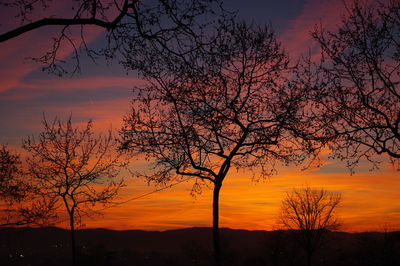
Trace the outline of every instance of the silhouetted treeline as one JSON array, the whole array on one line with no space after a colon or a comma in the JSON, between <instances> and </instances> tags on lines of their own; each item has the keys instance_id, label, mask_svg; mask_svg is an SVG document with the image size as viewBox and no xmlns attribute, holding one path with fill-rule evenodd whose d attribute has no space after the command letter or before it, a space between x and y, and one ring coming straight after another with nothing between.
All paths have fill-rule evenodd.
<instances>
[{"instance_id":1,"label":"silhouetted treeline","mask_svg":"<svg viewBox=\"0 0 400 266\"><path fill-rule=\"evenodd\" d=\"M188 229L172 230L162 232L134 230L126 231L117 231L102 229L86 229L77 231L78 247L78 265L212 265L213 258L211 242L212 236L212 228L186 228ZM293 238L293 234L287 231L254 231L225 229L220 230L223 244L223 253L225 258L224 265L306 265L306 255ZM329 232L319 252L315 256L314 265L400 265L400 231L383 233L375 232L357 233ZM69 231L58 228L0 228L0 235L2 242L0 250L0 265L70 265Z\"/></svg>"}]
</instances>

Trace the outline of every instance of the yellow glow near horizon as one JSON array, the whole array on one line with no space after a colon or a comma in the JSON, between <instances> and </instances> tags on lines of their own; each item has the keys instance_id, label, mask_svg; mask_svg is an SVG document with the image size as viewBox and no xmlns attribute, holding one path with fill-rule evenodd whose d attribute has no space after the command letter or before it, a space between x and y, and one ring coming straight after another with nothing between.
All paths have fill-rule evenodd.
<instances>
[{"instance_id":1,"label":"yellow glow near horizon","mask_svg":"<svg viewBox=\"0 0 400 266\"><path fill-rule=\"evenodd\" d=\"M330 191L342 193L342 201L337 213L342 223L341 231L355 232L368 231L378 231L385 227L398 228L400 215L400 173L387 169L383 169L378 172L360 171L351 176L343 166L341 174L337 172L329 173L331 166L327 165L318 170L308 171L301 171L296 168L281 169L278 175L272 177L268 180L257 182L251 181L251 175L243 171L232 171L225 180L220 195L220 227L227 227L235 229L260 230L272 230L277 228L277 219L281 202L287 192L293 188L308 185L314 187L323 187ZM192 184L190 181L156 193L113 207L104 210L104 215L83 219L84 228L108 228L118 230L140 229L145 230L164 230L191 227L210 227L212 219L212 190L203 187L202 193L194 198L190 194ZM122 201L148 193L157 188L147 185L142 179L131 179L117 201Z\"/></svg>"}]
</instances>

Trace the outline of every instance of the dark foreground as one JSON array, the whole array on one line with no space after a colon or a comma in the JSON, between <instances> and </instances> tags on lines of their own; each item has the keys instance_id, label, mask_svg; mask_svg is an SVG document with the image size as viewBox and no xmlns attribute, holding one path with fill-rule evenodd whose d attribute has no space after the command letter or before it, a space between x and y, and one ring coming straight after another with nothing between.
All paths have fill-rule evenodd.
<instances>
[{"instance_id":1,"label":"dark foreground","mask_svg":"<svg viewBox=\"0 0 400 266\"><path fill-rule=\"evenodd\" d=\"M207 265L212 265L212 236L210 228L187 228L189 229L173 230L163 232L134 230L126 231L117 231L101 229L94 229L78 230L77 235L78 257L79 265ZM254 231L222 229L222 242L225 265L304 265L305 255L299 244L293 238L292 233L281 231ZM315 256L313 265L400 265L400 232L382 233L356 233L329 232L323 244ZM67 230L56 228L0 228L1 245L0 254L0 265L71 265L70 257L69 234Z\"/></svg>"}]
</instances>

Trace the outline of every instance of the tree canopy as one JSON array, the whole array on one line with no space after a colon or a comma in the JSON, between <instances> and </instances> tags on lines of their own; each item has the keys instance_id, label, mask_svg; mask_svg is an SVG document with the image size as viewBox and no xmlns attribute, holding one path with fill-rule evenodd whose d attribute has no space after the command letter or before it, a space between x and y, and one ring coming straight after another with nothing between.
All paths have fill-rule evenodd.
<instances>
[{"instance_id":1,"label":"tree canopy","mask_svg":"<svg viewBox=\"0 0 400 266\"><path fill-rule=\"evenodd\" d=\"M47 0L21 0L13 1L5 0L0 2L0 6L7 11L3 19L8 19L5 27L0 28L0 43L17 37L27 32L51 26L60 28L55 36L48 36L52 43L44 55L35 55L31 58L45 65L44 70L57 75L62 75L69 72L75 73L80 70L80 56L82 52L94 60L99 57L104 57L108 59L118 57L121 51L137 42L150 41L169 50L169 43L173 39L189 34L193 35L198 34L215 19L223 17L227 13L222 8L220 0L155 0L149 1L127 0L73 0L58 2ZM99 47L90 46L87 38L89 31L95 27L104 29L104 40ZM59 53L66 46L72 47L72 57L73 61L72 68Z\"/></svg>"},{"instance_id":2,"label":"tree canopy","mask_svg":"<svg viewBox=\"0 0 400 266\"><path fill-rule=\"evenodd\" d=\"M308 142L304 141L298 133L303 117L303 92L291 84L288 78L291 68L288 57L277 40L271 27L258 27L226 20L213 33L206 36L207 41L201 40L201 46L197 37L175 45L179 48L186 49L186 53L171 54L160 51L158 47L143 44L134 47L136 52L127 57L126 66L138 70L149 83L147 87L136 89L130 114L126 116L122 133L122 148L145 156L154 166L153 171L147 176L150 181L166 183L176 178L194 177L194 191L199 190L202 183L211 183L214 191L213 206L214 250L216 257L216 263L220 264L220 253L218 229L218 206L220 189L231 168L254 170L258 178L264 178L274 173L276 163L300 162L313 151Z\"/></svg>"},{"instance_id":3,"label":"tree canopy","mask_svg":"<svg viewBox=\"0 0 400 266\"><path fill-rule=\"evenodd\" d=\"M75 226L81 222L82 214L92 214L95 206L99 204L108 205L116 196L123 184L123 179L118 176L121 167L125 165L116 149L111 130L104 136L97 136L93 133L92 124L90 120L82 130L74 126L70 117L66 123L56 118L53 122L49 123L44 119L43 124L44 130L37 139L29 136L24 142L23 147L29 154L27 161L28 168L27 173L35 187L36 193L53 202L56 209L64 209L68 215L69 224L71 231L71 243L73 264L76 265L75 242Z\"/></svg>"},{"instance_id":4,"label":"tree canopy","mask_svg":"<svg viewBox=\"0 0 400 266\"><path fill-rule=\"evenodd\" d=\"M340 224L336 215L336 210L341 200L341 194L329 192L323 188L319 189L314 189L307 186L301 189L294 189L286 194L286 196L282 203L279 221L283 228L291 230L295 235L297 240L307 253L307 265L311 265L313 256L323 242L324 238L328 230L337 230Z\"/></svg>"},{"instance_id":5,"label":"tree canopy","mask_svg":"<svg viewBox=\"0 0 400 266\"><path fill-rule=\"evenodd\" d=\"M317 27L312 34L322 50L322 61L316 73L316 80L313 99L317 108L315 121L319 121L322 129L320 133L328 138L336 156L342 159L347 159L350 167L355 165L363 158L375 163L374 155L385 154L392 160L400 159L400 90L399 86L400 78L399 36L400 24L400 4L396 0L385 4L377 1L368 5L355 1L347 6L348 13L344 16L342 23L338 29L333 31L328 31L321 27Z\"/></svg>"}]
</instances>

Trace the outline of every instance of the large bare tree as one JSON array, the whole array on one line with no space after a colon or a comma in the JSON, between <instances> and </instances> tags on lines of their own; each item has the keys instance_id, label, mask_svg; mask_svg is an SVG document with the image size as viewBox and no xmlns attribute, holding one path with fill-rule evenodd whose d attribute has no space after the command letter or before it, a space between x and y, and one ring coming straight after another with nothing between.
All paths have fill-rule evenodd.
<instances>
[{"instance_id":1,"label":"large bare tree","mask_svg":"<svg viewBox=\"0 0 400 266\"><path fill-rule=\"evenodd\" d=\"M28 168L27 172L30 176L38 194L55 202L55 208L64 209L68 214L71 237L72 258L74 266L76 263L75 238L75 227L81 220L83 214L89 214L93 211L93 207L98 204L109 204L116 195L123 184L123 179L118 177L119 171L124 164L114 146L111 130L104 136L95 136L92 129L92 124L90 120L82 130L72 125L71 116L65 124L56 118L53 122L49 123L44 119L43 124L44 130L37 139L29 136L24 142L23 147L29 154L27 160Z\"/></svg>"},{"instance_id":2,"label":"large bare tree","mask_svg":"<svg viewBox=\"0 0 400 266\"><path fill-rule=\"evenodd\" d=\"M307 186L307 187L300 189L294 189L290 192L287 193L286 198L282 201L282 205L279 220L283 227L292 231L296 237L296 239L306 252L307 256L307 265L311 266L313 256L321 245L328 230L337 230L340 224L337 219L335 211L339 204L341 199L341 195L336 193L332 193L322 188L320 189L313 189Z\"/></svg>"},{"instance_id":3,"label":"large bare tree","mask_svg":"<svg viewBox=\"0 0 400 266\"><path fill-rule=\"evenodd\" d=\"M347 13L338 29L329 32L319 25L312 34L322 50L322 61L317 70L318 77L315 84L314 96L316 111L315 122L319 121L322 129L320 137L327 137L335 154L339 158L347 160L349 166L353 167L362 159L366 159L376 164L375 155L387 155L392 161L400 158L400 74L400 3L396 1L389 1L385 3L374 1L367 5L356 0L347 6Z\"/></svg>"},{"instance_id":4,"label":"large bare tree","mask_svg":"<svg viewBox=\"0 0 400 266\"><path fill-rule=\"evenodd\" d=\"M102 56L108 59L118 56L120 48L135 42L150 41L164 47L164 49L169 50L169 42L175 38L182 38L186 35L201 35L201 30L215 19L227 13L222 9L220 0L158 0L150 1L128 0L72 0L60 2L49 0L1 0L0 7L5 10L3 20L8 20L0 30L0 44L30 31L45 27L58 27L59 31L55 36L48 36L52 43L44 55L32 55L33 59L45 64L44 70L61 76L69 71L75 72L80 70L80 53L84 52L92 59ZM105 39L99 47L90 46L87 39L88 33L94 27L105 29L105 33L101 35ZM72 57L74 61L73 67L64 64L66 59L58 54L67 46L72 49Z\"/></svg>"},{"instance_id":5,"label":"large bare tree","mask_svg":"<svg viewBox=\"0 0 400 266\"><path fill-rule=\"evenodd\" d=\"M274 173L276 162L285 164L302 161L308 152L312 152L311 146L305 145L295 133L301 127L303 100L303 92L288 82L288 74L291 70L288 57L277 40L271 27L257 27L225 20L213 33L208 32L206 45L199 45L192 39L176 44L178 51L181 47L187 51L184 55L179 54L164 53L154 46L145 44L132 48L137 52L131 53L132 61L128 56L126 65L139 70L150 84L144 88L137 88L132 104L132 111L126 116L122 133L122 148L144 155L154 166L153 171L147 176L150 182L167 183L175 179L192 177L194 181L193 191L200 189L205 182L213 187L213 232L215 260L217 265L222 265L219 230L219 197L223 182L232 168L239 170L252 170L258 178L264 178Z\"/></svg>"}]
</instances>

